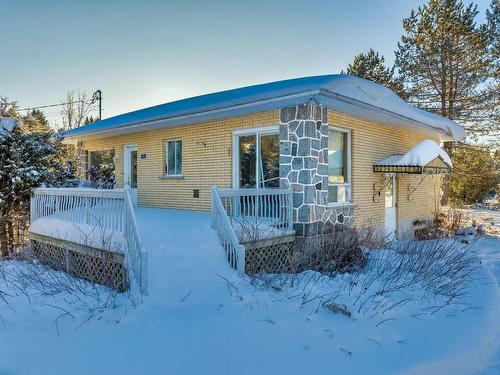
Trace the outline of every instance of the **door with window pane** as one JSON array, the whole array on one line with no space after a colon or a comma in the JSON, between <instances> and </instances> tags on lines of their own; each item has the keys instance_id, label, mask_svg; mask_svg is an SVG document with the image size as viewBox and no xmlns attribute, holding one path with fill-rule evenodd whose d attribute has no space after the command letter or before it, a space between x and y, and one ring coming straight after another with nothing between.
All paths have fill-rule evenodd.
<instances>
[{"instance_id":1,"label":"door with window pane","mask_svg":"<svg viewBox=\"0 0 500 375\"><path fill-rule=\"evenodd\" d=\"M138 154L136 145L126 145L124 148L124 184L129 186L132 202L135 206L137 203L137 189L138 181L137 177L138 173L137 156Z\"/></svg>"},{"instance_id":2,"label":"door with window pane","mask_svg":"<svg viewBox=\"0 0 500 375\"><path fill-rule=\"evenodd\" d=\"M386 187L384 196L385 206L385 228L386 240L390 241L396 238L397 219L396 210L396 178L395 174L391 174L386 177Z\"/></svg>"}]
</instances>

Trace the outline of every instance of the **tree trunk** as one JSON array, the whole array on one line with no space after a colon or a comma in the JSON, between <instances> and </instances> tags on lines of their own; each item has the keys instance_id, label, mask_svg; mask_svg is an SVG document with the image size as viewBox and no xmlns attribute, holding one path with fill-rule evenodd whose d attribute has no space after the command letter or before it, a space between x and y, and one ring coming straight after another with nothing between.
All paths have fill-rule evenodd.
<instances>
[{"instance_id":1,"label":"tree trunk","mask_svg":"<svg viewBox=\"0 0 500 375\"><path fill-rule=\"evenodd\" d=\"M449 202L450 190L450 176L449 174L444 177L443 181L442 190L442 194L440 204L443 208L443 206L447 206ZM452 157L454 144L453 142L444 142L444 149L448 154L451 158Z\"/></svg>"},{"instance_id":2,"label":"tree trunk","mask_svg":"<svg viewBox=\"0 0 500 375\"><path fill-rule=\"evenodd\" d=\"M7 258L9 254L8 247L8 242L6 230L6 224L4 221L0 221L0 250L1 258Z\"/></svg>"}]
</instances>

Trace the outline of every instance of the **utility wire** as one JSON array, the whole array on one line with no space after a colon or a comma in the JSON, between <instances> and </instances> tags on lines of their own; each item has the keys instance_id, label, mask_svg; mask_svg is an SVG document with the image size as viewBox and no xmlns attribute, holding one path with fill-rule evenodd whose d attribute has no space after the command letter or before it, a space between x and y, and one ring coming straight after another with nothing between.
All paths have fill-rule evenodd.
<instances>
[{"instance_id":1,"label":"utility wire","mask_svg":"<svg viewBox=\"0 0 500 375\"><path fill-rule=\"evenodd\" d=\"M70 104L78 103L93 104L97 102L98 102L99 108L99 118L101 118L101 110L102 112L101 106L102 94L101 90L98 90L93 93L92 98L88 102L81 100L76 100L74 101L61 103L45 105L32 107L28 107L20 109L17 109L17 111L28 111L38 109L56 107L65 105ZM10 103L11 105L16 103Z\"/></svg>"},{"instance_id":2,"label":"utility wire","mask_svg":"<svg viewBox=\"0 0 500 375\"><path fill-rule=\"evenodd\" d=\"M80 101L64 102L66 103L53 104L40 106L23 108L22 109L18 109L18 111L22 111L39 109L44 108L55 107L69 104L76 103L87 103L84 101L78 100ZM93 104L93 102L91 101L86 104Z\"/></svg>"}]
</instances>

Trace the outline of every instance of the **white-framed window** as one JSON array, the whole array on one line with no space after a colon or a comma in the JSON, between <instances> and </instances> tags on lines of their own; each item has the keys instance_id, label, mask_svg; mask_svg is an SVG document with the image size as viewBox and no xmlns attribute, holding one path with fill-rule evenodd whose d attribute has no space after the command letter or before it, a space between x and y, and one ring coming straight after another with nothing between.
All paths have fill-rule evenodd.
<instances>
[{"instance_id":1,"label":"white-framed window","mask_svg":"<svg viewBox=\"0 0 500 375\"><path fill-rule=\"evenodd\" d=\"M331 127L329 128L328 149L328 203L333 205L351 202L351 134L350 130Z\"/></svg>"},{"instance_id":2,"label":"white-framed window","mask_svg":"<svg viewBox=\"0 0 500 375\"><path fill-rule=\"evenodd\" d=\"M165 171L167 176L182 176L182 140L176 139L174 140L169 140L165 141Z\"/></svg>"}]
</instances>

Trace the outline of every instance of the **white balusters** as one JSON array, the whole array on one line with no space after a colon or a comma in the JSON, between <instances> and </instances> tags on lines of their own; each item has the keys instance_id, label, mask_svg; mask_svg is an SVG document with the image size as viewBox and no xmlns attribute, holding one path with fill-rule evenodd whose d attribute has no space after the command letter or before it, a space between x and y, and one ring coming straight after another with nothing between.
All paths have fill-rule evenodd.
<instances>
[{"instance_id":1,"label":"white balusters","mask_svg":"<svg viewBox=\"0 0 500 375\"><path fill-rule=\"evenodd\" d=\"M142 293L147 293L147 268L148 254L142 247L134 212L129 192L123 189L91 189L69 188L38 188L33 191L30 214L32 223L39 219L46 217L54 218L77 225L84 224L112 230L121 233L125 239L127 244L126 254L127 266L132 272L140 287Z\"/></svg>"}]
</instances>

